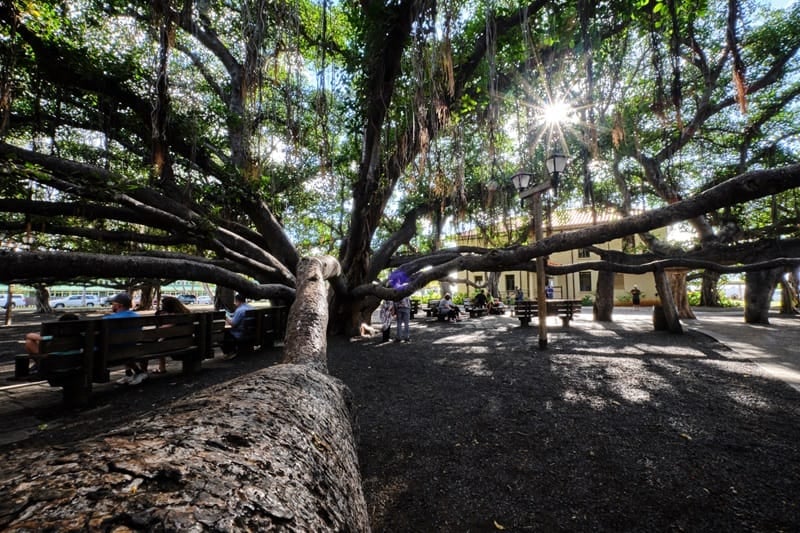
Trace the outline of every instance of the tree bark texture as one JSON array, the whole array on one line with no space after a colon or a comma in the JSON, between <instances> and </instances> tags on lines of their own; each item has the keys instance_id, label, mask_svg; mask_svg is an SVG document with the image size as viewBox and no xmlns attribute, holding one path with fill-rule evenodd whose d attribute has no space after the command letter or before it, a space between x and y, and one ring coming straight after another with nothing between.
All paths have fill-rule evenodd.
<instances>
[{"instance_id":1,"label":"tree bark texture","mask_svg":"<svg viewBox=\"0 0 800 533\"><path fill-rule=\"evenodd\" d=\"M710 307L720 307L721 304L718 292L718 284L720 277L720 273L704 270L702 276L701 292L700 301L700 305Z\"/></svg>"},{"instance_id":2,"label":"tree bark texture","mask_svg":"<svg viewBox=\"0 0 800 533\"><path fill-rule=\"evenodd\" d=\"M187 397L100 438L63 448L23 449L2 455L0 521L1 529L17 531L114 530L119 527L142 531L369 531L369 523L361 487L351 422L351 403L348 390L340 381L302 365L280 365Z\"/></svg>"},{"instance_id":3,"label":"tree bark texture","mask_svg":"<svg viewBox=\"0 0 800 533\"><path fill-rule=\"evenodd\" d=\"M329 314L328 297L328 279L339 275L341 271L339 263L334 258L328 256L319 258L305 258L300 261L297 275L300 285L297 291L295 300L290 309L285 340L284 363L303 364L309 365L321 372L327 372L326 350L327 346L327 327Z\"/></svg>"},{"instance_id":4,"label":"tree bark texture","mask_svg":"<svg viewBox=\"0 0 800 533\"><path fill-rule=\"evenodd\" d=\"M784 273L784 269L776 269L753 272L748 272L745 279L745 296L744 294L745 305L744 314L745 322L751 324L769 324L769 312L771 300L776 284Z\"/></svg>"},{"instance_id":5,"label":"tree bark texture","mask_svg":"<svg viewBox=\"0 0 800 533\"><path fill-rule=\"evenodd\" d=\"M595 321L606 322L613 322L612 316L614 307L614 272L599 271L598 276L597 287L595 300L593 306L593 317Z\"/></svg>"},{"instance_id":6,"label":"tree bark texture","mask_svg":"<svg viewBox=\"0 0 800 533\"><path fill-rule=\"evenodd\" d=\"M665 274L670 287L673 301L679 318L692 319L696 318L689 304L687 294L686 280L688 269L665 269Z\"/></svg>"},{"instance_id":7,"label":"tree bark texture","mask_svg":"<svg viewBox=\"0 0 800 533\"><path fill-rule=\"evenodd\" d=\"M283 364L212 387L165 406L100 437L65 446L14 450L0 454L0 529L18 531L328 531L366 532L370 529L356 453L352 397L343 382L317 370L316 358L323 358L326 311L324 279L338 272L338 263L327 259L302 261L299 297L290 311L285 360L298 364Z\"/></svg>"},{"instance_id":8,"label":"tree bark texture","mask_svg":"<svg viewBox=\"0 0 800 533\"><path fill-rule=\"evenodd\" d=\"M782 292L781 307L780 314L797 314L800 310L800 284L797 282L800 280L799 269L796 269L788 273L788 275L781 279Z\"/></svg>"},{"instance_id":9,"label":"tree bark texture","mask_svg":"<svg viewBox=\"0 0 800 533\"><path fill-rule=\"evenodd\" d=\"M654 310L654 325L657 325L656 318L656 312L663 312L663 316L665 329L673 333L682 333L683 331L672 295L672 291L667 274L662 270L657 270L654 274L656 288L662 305Z\"/></svg>"}]
</instances>

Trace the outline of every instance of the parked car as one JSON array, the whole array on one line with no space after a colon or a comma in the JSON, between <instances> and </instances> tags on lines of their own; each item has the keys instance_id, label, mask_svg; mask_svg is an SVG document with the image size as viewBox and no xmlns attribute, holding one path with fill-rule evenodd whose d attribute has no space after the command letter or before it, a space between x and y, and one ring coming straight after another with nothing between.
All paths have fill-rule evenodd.
<instances>
[{"instance_id":1,"label":"parked car","mask_svg":"<svg viewBox=\"0 0 800 533\"><path fill-rule=\"evenodd\" d=\"M213 298L210 296L206 295L202 295L197 298L197 304L204 305L212 305L213 303Z\"/></svg>"},{"instance_id":2,"label":"parked car","mask_svg":"<svg viewBox=\"0 0 800 533\"><path fill-rule=\"evenodd\" d=\"M178 300L185 304L193 304L197 303L197 298L195 295L187 294L182 294L177 296Z\"/></svg>"},{"instance_id":3,"label":"parked car","mask_svg":"<svg viewBox=\"0 0 800 533\"><path fill-rule=\"evenodd\" d=\"M73 295L62 298L57 298L49 301L52 308L77 307L93 307L100 304L99 298L95 295Z\"/></svg>"},{"instance_id":4,"label":"parked car","mask_svg":"<svg viewBox=\"0 0 800 533\"><path fill-rule=\"evenodd\" d=\"M12 296L11 305L12 309L16 307L23 307L27 305L26 298L21 295L14 294ZM0 297L0 305L3 309L7 308L7 294L2 294Z\"/></svg>"}]
</instances>

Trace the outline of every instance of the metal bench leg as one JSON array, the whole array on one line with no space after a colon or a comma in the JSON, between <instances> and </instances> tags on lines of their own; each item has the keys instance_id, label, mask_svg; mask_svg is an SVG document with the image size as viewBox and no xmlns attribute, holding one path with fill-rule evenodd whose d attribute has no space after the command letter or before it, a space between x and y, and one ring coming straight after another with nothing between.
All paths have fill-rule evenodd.
<instances>
[{"instance_id":1,"label":"metal bench leg","mask_svg":"<svg viewBox=\"0 0 800 533\"><path fill-rule=\"evenodd\" d=\"M30 359L27 354L23 355L15 355L15 377L29 377L29 363Z\"/></svg>"}]
</instances>

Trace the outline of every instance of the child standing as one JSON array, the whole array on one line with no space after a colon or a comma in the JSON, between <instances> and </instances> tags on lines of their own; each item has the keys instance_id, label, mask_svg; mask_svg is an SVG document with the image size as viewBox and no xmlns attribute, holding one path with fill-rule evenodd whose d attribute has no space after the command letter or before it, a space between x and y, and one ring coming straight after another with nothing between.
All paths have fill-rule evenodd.
<instances>
[{"instance_id":1,"label":"child standing","mask_svg":"<svg viewBox=\"0 0 800 533\"><path fill-rule=\"evenodd\" d=\"M380 309L380 317L382 325L382 341L387 343L390 339L391 331L391 327L394 315L395 315L393 302L385 299Z\"/></svg>"}]
</instances>

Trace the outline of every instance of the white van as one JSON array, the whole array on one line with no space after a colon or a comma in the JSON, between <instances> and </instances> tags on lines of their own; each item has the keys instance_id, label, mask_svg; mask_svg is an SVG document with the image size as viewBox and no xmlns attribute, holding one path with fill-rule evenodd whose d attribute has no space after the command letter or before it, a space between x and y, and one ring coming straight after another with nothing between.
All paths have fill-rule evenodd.
<instances>
[{"instance_id":1,"label":"white van","mask_svg":"<svg viewBox=\"0 0 800 533\"><path fill-rule=\"evenodd\" d=\"M52 308L77 307L92 307L100 305L99 298L95 295L73 295L62 298L59 298L50 300L50 304Z\"/></svg>"},{"instance_id":2,"label":"white van","mask_svg":"<svg viewBox=\"0 0 800 533\"><path fill-rule=\"evenodd\" d=\"M12 297L12 308L19 307L23 307L27 305L26 298L21 295L14 294ZM7 306L7 295L7 293L0 294L0 307L5 309Z\"/></svg>"}]
</instances>

